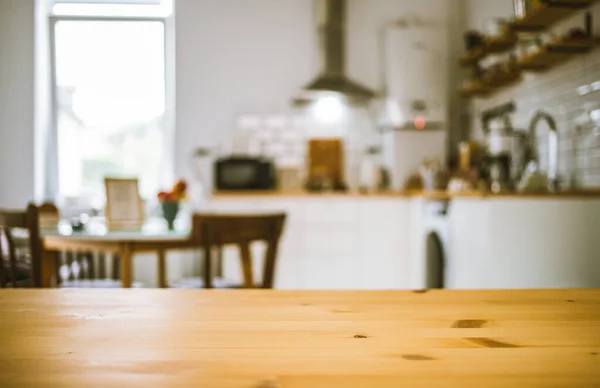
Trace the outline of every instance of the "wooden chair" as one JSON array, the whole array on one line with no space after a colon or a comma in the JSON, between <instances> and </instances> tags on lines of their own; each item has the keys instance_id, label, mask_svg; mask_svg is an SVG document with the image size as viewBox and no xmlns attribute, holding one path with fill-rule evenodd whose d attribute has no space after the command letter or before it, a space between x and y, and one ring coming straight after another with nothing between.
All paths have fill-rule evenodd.
<instances>
[{"instance_id":1,"label":"wooden chair","mask_svg":"<svg viewBox=\"0 0 600 388\"><path fill-rule=\"evenodd\" d=\"M192 239L203 250L204 262L203 280L199 286L212 289L215 282L218 288L272 288L273 286L278 246L286 217L285 213L275 213L277 214L243 215L195 214L192 221ZM244 282L242 285L236 285L221 281L213 282L213 261L220 258L220 252L225 245L237 245L239 250ZM251 249L251 242L264 241L267 245L261 282L257 284L254 280Z\"/></svg>"},{"instance_id":2,"label":"wooden chair","mask_svg":"<svg viewBox=\"0 0 600 388\"><path fill-rule=\"evenodd\" d=\"M0 271L0 288L9 285L13 287L39 287L41 283L41 240L40 229L53 227L57 224L59 217L58 210L54 204L46 203L39 206L30 204L25 212L21 211L0 211L0 254L0 258L6 256L7 260L1 260ZM76 288L82 287L89 288L120 288L118 257L112 257L112 279L107 278L104 255L97 257L91 252L64 252L64 259L57 267L56 278L59 282L59 287ZM136 282L137 287L142 286ZM21 230L15 233L17 229Z\"/></svg>"},{"instance_id":3,"label":"wooden chair","mask_svg":"<svg viewBox=\"0 0 600 388\"><path fill-rule=\"evenodd\" d=\"M58 286L62 288L121 288L122 284L120 277L119 257L113 255L110 259L112 262L112 273L110 277L106 268L107 256L103 254L96 254L93 252L78 252L66 251L64 254L64 262L59 265ZM137 288L142 287L142 284L135 281L132 287Z\"/></svg>"},{"instance_id":4,"label":"wooden chair","mask_svg":"<svg viewBox=\"0 0 600 388\"><path fill-rule=\"evenodd\" d=\"M1 260L0 271L0 287L5 287L9 285L13 287L33 287L41 285L41 243L39 231L38 207L30 203L26 211L12 211L0 210L0 256ZM16 232L20 228L20 233Z\"/></svg>"},{"instance_id":5,"label":"wooden chair","mask_svg":"<svg viewBox=\"0 0 600 388\"><path fill-rule=\"evenodd\" d=\"M114 255L111 257L112 263L112 277L108 278L106 268L107 257L88 251L64 251L59 260L59 265L57 265L57 273L56 277L59 287L68 288L121 288L121 283L119 277L119 258ZM60 218L57 207L51 203L46 203L38 206L38 212L39 226L43 228L55 228Z\"/></svg>"}]
</instances>

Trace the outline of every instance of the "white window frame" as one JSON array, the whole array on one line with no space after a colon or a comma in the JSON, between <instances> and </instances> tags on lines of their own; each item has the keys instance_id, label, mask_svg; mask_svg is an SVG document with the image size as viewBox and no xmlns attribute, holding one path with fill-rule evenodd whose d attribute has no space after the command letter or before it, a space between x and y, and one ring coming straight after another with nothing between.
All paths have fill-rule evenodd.
<instances>
[{"instance_id":1,"label":"white window frame","mask_svg":"<svg viewBox=\"0 0 600 388\"><path fill-rule=\"evenodd\" d=\"M165 181L161 183L167 188L174 180L175 160L174 146L175 142L175 119L174 115L175 109L175 59L174 16L164 17L109 16L62 16L49 16L50 62L51 106L51 124L46 146L48 162L45 169L44 197L60 203L62 199L59 194L58 147L58 94L56 69L56 43L55 29L58 22L65 21L74 21L89 22L105 21L128 22L159 22L164 24L164 56L165 112L164 129L165 153L163 157L164 167L163 176ZM91 206L90 198L80 197L77 201L85 207Z\"/></svg>"},{"instance_id":2,"label":"white window frame","mask_svg":"<svg viewBox=\"0 0 600 388\"><path fill-rule=\"evenodd\" d=\"M114 4L118 5L123 4L128 5L132 4L137 5L160 5L162 2L162 0L54 0L53 3L56 4L64 3L89 4Z\"/></svg>"}]
</instances>

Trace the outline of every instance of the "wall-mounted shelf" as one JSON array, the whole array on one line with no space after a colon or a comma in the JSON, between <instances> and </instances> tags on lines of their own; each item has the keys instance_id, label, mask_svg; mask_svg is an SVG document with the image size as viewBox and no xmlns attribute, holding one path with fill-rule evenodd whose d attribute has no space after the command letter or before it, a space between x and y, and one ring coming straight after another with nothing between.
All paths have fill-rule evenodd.
<instances>
[{"instance_id":1,"label":"wall-mounted shelf","mask_svg":"<svg viewBox=\"0 0 600 388\"><path fill-rule=\"evenodd\" d=\"M538 51L518 60L517 66L522 70L529 71L546 71L557 65L570 59L575 56L587 53L600 43L599 39L585 39L583 40L577 40L565 41L549 44Z\"/></svg>"},{"instance_id":2,"label":"wall-mounted shelf","mask_svg":"<svg viewBox=\"0 0 600 388\"><path fill-rule=\"evenodd\" d=\"M514 71L507 72L498 71L488 72L479 80L472 81L461 88L459 93L464 97L487 96L502 88L518 83L521 79L521 71L546 71L575 56L585 54L600 44L600 38L585 38L581 39L569 39L549 44L538 50L518 60ZM498 53L510 50L517 44L517 32L541 31L582 9L588 8L599 0L548 0L546 4L532 11L525 17L514 22L511 29L516 33L509 37L488 39L480 46L466 53L460 60L461 65L471 65L476 64L488 54ZM590 33L591 17L586 15L586 30Z\"/></svg>"},{"instance_id":3,"label":"wall-mounted shelf","mask_svg":"<svg viewBox=\"0 0 600 388\"><path fill-rule=\"evenodd\" d=\"M517 41L517 36L515 35L505 37L487 37L481 45L471 50L460 58L460 64L465 66L475 64L487 55L504 52L509 50L514 47Z\"/></svg>"},{"instance_id":4,"label":"wall-mounted shelf","mask_svg":"<svg viewBox=\"0 0 600 388\"><path fill-rule=\"evenodd\" d=\"M484 85L482 81L476 80L478 81L473 81L463 86L460 90L460 95L466 98L471 97L482 96L486 96L490 93L490 89L488 86Z\"/></svg>"},{"instance_id":5,"label":"wall-mounted shelf","mask_svg":"<svg viewBox=\"0 0 600 388\"><path fill-rule=\"evenodd\" d=\"M489 74L485 74L482 80L483 84L489 87L493 91L509 86L521 80L521 72L518 70L514 70L509 72L496 72Z\"/></svg>"},{"instance_id":6,"label":"wall-mounted shelf","mask_svg":"<svg viewBox=\"0 0 600 388\"><path fill-rule=\"evenodd\" d=\"M486 97L498 91L503 88L513 85L521 80L521 71L517 70L514 70L509 72L497 71L484 75L481 80L475 80L463 86L460 90L461 97Z\"/></svg>"},{"instance_id":7,"label":"wall-mounted shelf","mask_svg":"<svg viewBox=\"0 0 600 388\"><path fill-rule=\"evenodd\" d=\"M553 43L547 45L538 51L518 60L516 66L518 70L508 73L494 73L486 75L480 80L474 81L462 87L460 91L461 96L465 97L486 96L493 93L499 89L512 85L520 81L521 77L521 71L540 72L547 71L560 64L567 61L572 58L589 52L595 48L600 47L600 38L592 38L594 39L571 40Z\"/></svg>"},{"instance_id":8,"label":"wall-mounted shelf","mask_svg":"<svg viewBox=\"0 0 600 388\"><path fill-rule=\"evenodd\" d=\"M531 11L528 15L521 19L515 21L512 27L514 31L525 32L540 31L546 29L555 23L571 15L581 9L587 8L598 0L556 0Z\"/></svg>"}]
</instances>

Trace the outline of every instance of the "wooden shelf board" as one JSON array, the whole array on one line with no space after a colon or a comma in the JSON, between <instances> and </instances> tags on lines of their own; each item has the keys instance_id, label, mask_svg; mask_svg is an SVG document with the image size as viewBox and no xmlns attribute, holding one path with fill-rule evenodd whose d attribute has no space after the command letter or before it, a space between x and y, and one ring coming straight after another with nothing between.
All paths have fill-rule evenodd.
<instances>
[{"instance_id":1,"label":"wooden shelf board","mask_svg":"<svg viewBox=\"0 0 600 388\"><path fill-rule=\"evenodd\" d=\"M490 89L481 82L477 81L465 86L460 89L460 94L464 97L482 96L489 95Z\"/></svg>"},{"instance_id":2,"label":"wooden shelf board","mask_svg":"<svg viewBox=\"0 0 600 388\"><path fill-rule=\"evenodd\" d=\"M487 40L485 44L484 43L484 48L485 52L490 54L494 53L498 53L506 51L514 47L517 42L517 38L515 34L514 36L498 38L494 38Z\"/></svg>"},{"instance_id":3,"label":"wooden shelf board","mask_svg":"<svg viewBox=\"0 0 600 388\"><path fill-rule=\"evenodd\" d=\"M584 54L600 46L600 37L588 39L587 40L567 41L558 42L548 45L539 51L519 60L517 64L518 71L515 71L509 74L503 73L497 74L491 77L485 77L480 81L475 81L465 87L461 88L460 92L463 97L488 96L506 87L511 86L521 81L522 71L546 71L557 65L570 59L578 55Z\"/></svg>"},{"instance_id":4,"label":"wooden shelf board","mask_svg":"<svg viewBox=\"0 0 600 388\"><path fill-rule=\"evenodd\" d=\"M521 79L520 74L518 77L509 79L495 80L494 82L486 83L486 85L489 85L490 89L490 94L491 94L495 93L501 89L511 86L519 82Z\"/></svg>"},{"instance_id":5,"label":"wooden shelf board","mask_svg":"<svg viewBox=\"0 0 600 388\"><path fill-rule=\"evenodd\" d=\"M483 58L482 54L478 51L472 50L464 55L459 59L459 63L464 66L476 64L481 58Z\"/></svg>"},{"instance_id":6,"label":"wooden shelf board","mask_svg":"<svg viewBox=\"0 0 600 388\"><path fill-rule=\"evenodd\" d=\"M525 18L515 21L512 27L514 31L519 31L523 32L530 31L538 31L546 29L555 23L571 15L581 9L586 8L598 0L561 0L556 2L556 4L543 6L530 12Z\"/></svg>"},{"instance_id":7,"label":"wooden shelf board","mask_svg":"<svg viewBox=\"0 0 600 388\"><path fill-rule=\"evenodd\" d=\"M483 58L482 52L479 50L475 49L470 51L465 54L460 58L459 63L464 66L476 64L479 60Z\"/></svg>"},{"instance_id":8,"label":"wooden shelf board","mask_svg":"<svg viewBox=\"0 0 600 388\"><path fill-rule=\"evenodd\" d=\"M517 71L509 74L500 74L490 78L472 82L471 84L461 88L460 93L463 97L472 97L479 96L486 97L506 87L513 85L521 80L521 71Z\"/></svg>"},{"instance_id":9,"label":"wooden shelf board","mask_svg":"<svg viewBox=\"0 0 600 388\"><path fill-rule=\"evenodd\" d=\"M461 57L459 61L461 65L471 65L476 63L489 54L500 53L509 50L514 47L517 41L517 36L512 36L510 37L503 37L487 38L481 46L471 50Z\"/></svg>"},{"instance_id":10,"label":"wooden shelf board","mask_svg":"<svg viewBox=\"0 0 600 388\"><path fill-rule=\"evenodd\" d=\"M519 79L521 75L520 71L516 70L509 73L501 72L491 75L484 75L482 81L484 85L488 85L493 87L502 86L508 83L514 82L514 81Z\"/></svg>"},{"instance_id":11,"label":"wooden shelf board","mask_svg":"<svg viewBox=\"0 0 600 388\"><path fill-rule=\"evenodd\" d=\"M589 40L562 42L560 42L548 45L539 51L519 60L517 64L521 70L532 71L545 71L574 57L588 52L594 48L599 42L597 39L591 39Z\"/></svg>"}]
</instances>

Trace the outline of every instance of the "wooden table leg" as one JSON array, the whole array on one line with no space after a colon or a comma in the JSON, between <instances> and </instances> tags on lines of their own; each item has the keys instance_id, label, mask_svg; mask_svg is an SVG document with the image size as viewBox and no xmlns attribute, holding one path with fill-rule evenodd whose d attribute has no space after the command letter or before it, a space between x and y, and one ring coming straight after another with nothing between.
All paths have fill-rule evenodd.
<instances>
[{"instance_id":1,"label":"wooden table leg","mask_svg":"<svg viewBox=\"0 0 600 388\"><path fill-rule=\"evenodd\" d=\"M98 279L105 279L107 278L106 269L106 256L104 252L96 252L98 261Z\"/></svg>"},{"instance_id":2,"label":"wooden table leg","mask_svg":"<svg viewBox=\"0 0 600 388\"><path fill-rule=\"evenodd\" d=\"M211 248L205 245L202 250L204 255L204 269L203 278L204 288L209 288L209 289L213 287L212 282L212 259Z\"/></svg>"},{"instance_id":3,"label":"wooden table leg","mask_svg":"<svg viewBox=\"0 0 600 388\"><path fill-rule=\"evenodd\" d=\"M214 249L216 253L215 256L216 260L215 267L215 273L217 277L223 277L223 258L222 247L217 246Z\"/></svg>"},{"instance_id":4,"label":"wooden table leg","mask_svg":"<svg viewBox=\"0 0 600 388\"><path fill-rule=\"evenodd\" d=\"M165 251L164 249L159 249L157 253L158 255L158 286L161 288L167 288L166 262L166 258Z\"/></svg>"},{"instance_id":5,"label":"wooden table leg","mask_svg":"<svg viewBox=\"0 0 600 388\"><path fill-rule=\"evenodd\" d=\"M41 286L46 288L51 287L55 284L54 283L57 271L57 260L58 252L45 249L46 248L42 247L42 261L41 265L42 269L41 278Z\"/></svg>"},{"instance_id":6,"label":"wooden table leg","mask_svg":"<svg viewBox=\"0 0 600 388\"><path fill-rule=\"evenodd\" d=\"M240 247L240 254L242 265L243 274L244 280L244 288L253 288L254 286L253 271L252 258L250 250L249 243L245 242L245 243L240 244L239 249Z\"/></svg>"},{"instance_id":7,"label":"wooden table leg","mask_svg":"<svg viewBox=\"0 0 600 388\"><path fill-rule=\"evenodd\" d=\"M131 288L132 284L132 273L133 271L132 254L131 244L123 244L120 254L121 258L121 276L122 284L123 288Z\"/></svg>"}]
</instances>

